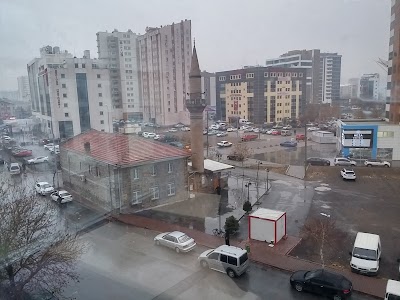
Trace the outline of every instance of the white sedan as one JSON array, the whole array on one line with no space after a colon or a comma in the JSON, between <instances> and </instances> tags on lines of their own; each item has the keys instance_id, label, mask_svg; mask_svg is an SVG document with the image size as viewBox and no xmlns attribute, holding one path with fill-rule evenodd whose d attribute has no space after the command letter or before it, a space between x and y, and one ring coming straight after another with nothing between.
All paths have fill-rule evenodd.
<instances>
[{"instance_id":1,"label":"white sedan","mask_svg":"<svg viewBox=\"0 0 400 300\"><path fill-rule=\"evenodd\" d=\"M195 248L196 244L193 238L191 238L184 233L179 231L176 231L172 232L168 232L157 235L154 239L156 245L161 245L174 249L177 253L182 252L188 252Z\"/></svg>"},{"instance_id":2,"label":"white sedan","mask_svg":"<svg viewBox=\"0 0 400 300\"><path fill-rule=\"evenodd\" d=\"M219 134L218 132L216 136L219 137L223 137L228 135L228 133L226 132L219 132Z\"/></svg>"},{"instance_id":3,"label":"white sedan","mask_svg":"<svg viewBox=\"0 0 400 300\"><path fill-rule=\"evenodd\" d=\"M49 143L49 144L44 145L44 149L49 150L54 147L54 144L53 143Z\"/></svg>"},{"instance_id":4,"label":"white sedan","mask_svg":"<svg viewBox=\"0 0 400 300\"><path fill-rule=\"evenodd\" d=\"M61 191L56 191L51 194L50 196L52 200L57 202L61 204L65 203L70 202L74 199L73 198L71 194L65 190L59 190Z\"/></svg>"},{"instance_id":5,"label":"white sedan","mask_svg":"<svg viewBox=\"0 0 400 300\"><path fill-rule=\"evenodd\" d=\"M171 128L167 131L170 132L177 132L177 129L175 128Z\"/></svg>"},{"instance_id":6,"label":"white sedan","mask_svg":"<svg viewBox=\"0 0 400 300\"><path fill-rule=\"evenodd\" d=\"M307 131L317 131L320 129L317 127L309 127L308 126Z\"/></svg>"},{"instance_id":7,"label":"white sedan","mask_svg":"<svg viewBox=\"0 0 400 300\"><path fill-rule=\"evenodd\" d=\"M27 163L30 164L36 164L46 162L48 162L48 157L46 156L44 157L37 157L27 160Z\"/></svg>"},{"instance_id":8,"label":"white sedan","mask_svg":"<svg viewBox=\"0 0 400 300\"><path fill-rule=\"evenodd\" d=\"M148 133L147 138L149 138L154 139L154 138L156 135L156 133Z\"/></svg>"},{"instance_id":9,"label":"white sedan","mask_svg":"<svg viewBox=\"0 0 400 300\"><path fill-rule=\"evenodd\" d=\"M37 193L43 196L47 195L45 194L50 194L54 192L54 187L47 182L37 182L35 185L35 189Z\"/></svg>"},{"instance_id":10,"label":"white sedan","mask_svg":"<svg viewBox=\"0 0 400 300\"><path fill-rule=\"evenodd\" d=\"M232 143L227 141L222 141L216 144L220 147L228 147L232 146Z\"/></svg>"}]
</instances>

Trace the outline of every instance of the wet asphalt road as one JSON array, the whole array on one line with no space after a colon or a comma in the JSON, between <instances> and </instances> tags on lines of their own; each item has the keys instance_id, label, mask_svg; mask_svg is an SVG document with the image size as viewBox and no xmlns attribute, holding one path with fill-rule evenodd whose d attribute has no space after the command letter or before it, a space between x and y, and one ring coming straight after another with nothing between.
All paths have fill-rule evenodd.
<instances>
[{"instance_id":1,"label":"wet asphalt road","mask_svg":"<svg viewBox=\"0 0 400 300\"><path fill-rule=\"evenodd\" d=\"M227 275L213 271L201 269L197 262L197 257L206 248L199 246L192 252L188 254L178 254L167 248L155 246L153 242L154 232L113 223L109 223L82 236L83 240L88 244L88 251L82 258L78 264L78 270L81 276L80 282L68 288L65 292L65 296L77 299L142 299L255 299L324 299L323 297L304 293L298 293L291 289L289 283L290 274L258 265L252 264L248 273L238 279L230 279ZM355 294L350 298L354 300L373 299L366 296Z\"/></svg>"}]
</instances>

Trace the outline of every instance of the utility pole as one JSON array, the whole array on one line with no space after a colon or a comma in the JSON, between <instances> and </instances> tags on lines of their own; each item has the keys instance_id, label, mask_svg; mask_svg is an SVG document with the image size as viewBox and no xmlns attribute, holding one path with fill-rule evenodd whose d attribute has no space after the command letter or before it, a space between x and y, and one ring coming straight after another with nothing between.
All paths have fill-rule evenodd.
<instances>
[{"instance_id":1,"label":"utility pole","mask_svg":"<svg viewBox=\"0 0 400 300\"><path fill-rule=\"evenodd\" d=\"M258 161L257 164L257 172L256 187L257 199L256 198L257 202L259 198L259 167L261 163L262 165L262 162Z\"/></svg>"},{"instance_id":2,"label":"utility pole","mask_svg":"<svg viewBox=\"0 0 400 300\"><path fill-rule=\"evenodd\" d=\"M304 179L303 177L304 185L304 202L306 202L306 180L307 162L307 138L308 140L307 133L307 122L305 125L305 147L304 156L305 154L304 161Z\"/></svg>"},{"instance_id":3,"label":"utility pole","mask_svg":"<svg viewBox=\"0 0 400 300\"><path fill-rule=\"evenodd\" d=\"M207 126L206 131L206 149L207 147L206 152L206 156L208 159L209 151L209 137L208 132L209 128L209 124L208 109L206 112L206 128Z\"/></svg>"}]
</instances>

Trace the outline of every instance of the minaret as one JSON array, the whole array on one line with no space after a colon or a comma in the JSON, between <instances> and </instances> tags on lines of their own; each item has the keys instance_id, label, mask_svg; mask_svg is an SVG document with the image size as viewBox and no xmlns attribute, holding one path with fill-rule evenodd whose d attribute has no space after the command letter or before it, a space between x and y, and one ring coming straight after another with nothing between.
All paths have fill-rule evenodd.
<instances>
[{"instance_id":1,"label":"minaret","mask_svg":"<svg viewBox=\"0 0 400 300\"><path fill-rule=\"evenodd\" d=\"M196 49L194 42L193 52L191 62L191 69L189 75L189 79L190 89L189 98L186 102L186 107L190 113L190 122L191 138L192 166L194 170L200 173L204 173L204 159L203 136L203 112L206 106L205 101L202 97L201 84L201 72L199 66Z\"/></svg>"}]
</instances>

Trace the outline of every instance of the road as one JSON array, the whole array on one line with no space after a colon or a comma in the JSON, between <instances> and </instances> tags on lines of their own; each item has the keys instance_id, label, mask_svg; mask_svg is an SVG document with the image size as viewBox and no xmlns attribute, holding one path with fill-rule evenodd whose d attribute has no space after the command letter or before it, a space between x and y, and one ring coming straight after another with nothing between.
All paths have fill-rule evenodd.
<instances>
[{"instance_id":1,"label":"road","mask_svg":"<svg viewBox=\"0 0 400 300\"><path fill-rule=\"evenodd\" d=\"M238 279L231 279L226 275L218 272L207 270L202 270L197 263L197 256L206 248L199 246L190 254L177 254L172 250L154 245L153 238L156 233L143 229L135 228L116 223L109 223L82 236L82 240L88 244L88 251L78 263L78 271L81 277L79 282L67 288L65 296L77 299L139 299L143 300L150 299L312 299L321 299L321 297L309 294L295 292L289 285L289 278L290 274L258 265L252 264L248 273ZM363 295L353 294L352 300L373 299Z\"/></svg>"}]
</instances>

